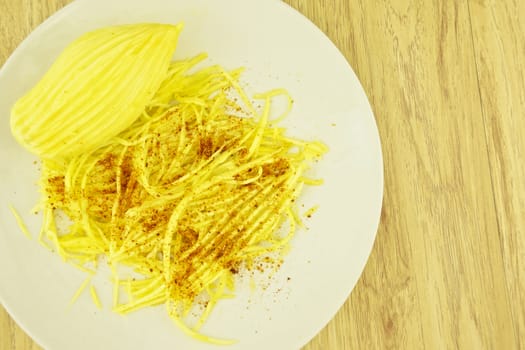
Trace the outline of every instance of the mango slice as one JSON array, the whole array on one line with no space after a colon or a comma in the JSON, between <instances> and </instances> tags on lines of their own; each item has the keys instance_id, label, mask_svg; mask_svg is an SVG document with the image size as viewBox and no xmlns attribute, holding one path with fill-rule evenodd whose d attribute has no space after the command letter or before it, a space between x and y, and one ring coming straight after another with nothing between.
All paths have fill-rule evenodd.
<instances>
[{"instance_id":1,"label":"mango slice","mask_svg":"<svg viewBox=\"0 0 525 350\"><path fill-rule=\"evenodd\" d=\"M30 151L45 159L66 159L95 149L130 126L140 115L159 87L166 74L176 47L178 38L182 25L157 24L144 23L101 28L85 34L73 42L65 49L40 81L25 95L16 102L11 111L11 131L17 141Z\"/></svg>"}]
</instances>

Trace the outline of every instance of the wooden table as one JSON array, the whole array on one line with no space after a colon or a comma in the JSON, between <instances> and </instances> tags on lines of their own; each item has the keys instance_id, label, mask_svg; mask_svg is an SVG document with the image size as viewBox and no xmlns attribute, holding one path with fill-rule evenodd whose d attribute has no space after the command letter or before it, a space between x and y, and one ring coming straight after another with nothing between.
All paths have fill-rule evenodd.
<instances>
[{"instance_id":1,"label":"wooden table","mask_svg":"<svg viewBox=\"0 0 525 350\"><path fill-rule=\"evenodd\" d=\"M321 28L342 51L358 75L373 107L382 141L385 169L385 192L381 222L374 249L362 277L345 305L323 331L308 344L304 349L525 349L525 19L525 0L424 1L334 0L286 0ZM47 17L66 4L69 0L0 0L0 63L1 65L25 36ZM40 348L0 309L0 349L28 350Z\"/></svg>"}]
</instances>

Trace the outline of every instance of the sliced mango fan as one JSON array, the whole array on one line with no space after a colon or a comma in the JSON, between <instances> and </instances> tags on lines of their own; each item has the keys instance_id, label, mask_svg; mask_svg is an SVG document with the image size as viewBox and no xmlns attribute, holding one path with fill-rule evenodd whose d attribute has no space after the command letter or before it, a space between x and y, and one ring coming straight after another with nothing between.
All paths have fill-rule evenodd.
<instances>
[{"instance_id":1,"label":"sliced mango fan","mask_svg":"<svg viewBox=\"0 0 525 350\"><path fill-rule=\"evenodd\" d=\"M257 109L239 84L242 69L228 71L218 65L197 69L196 65L206 58L206 54L170 63L182 25L139 24L105 28L83 35L69 46L37 85L14 105L11 118L12 132L22 145L42 158L41 203L44 220L40 234L40 242L89 275L75 298L89 285L101 257L105 257L113 273L113 311L124 314L144 307L164 304L173 321L192 337L212 343L227 344L232 341L206 336L198 331L220 299L233 297L235 288L235 274L242 269L253 270L265 265L274 268L279 266L301 221L295 203L304 186L322 184L304 175L311 164L328 150L320 141L309 142L286 136L284 128L276 126L289 113L293 102L286 90L278 89L252 97L262 105ZM271 115L272 99L283 95L289 102L280 116ZM56 222L63 212L71 222L65 228ZM90 291L96 306L103 306L92 285ZM118 267L127 266L140 276L133 278ZM196 308L200 310L197 319L190 316Z\"/></svg>"}]
</instances>

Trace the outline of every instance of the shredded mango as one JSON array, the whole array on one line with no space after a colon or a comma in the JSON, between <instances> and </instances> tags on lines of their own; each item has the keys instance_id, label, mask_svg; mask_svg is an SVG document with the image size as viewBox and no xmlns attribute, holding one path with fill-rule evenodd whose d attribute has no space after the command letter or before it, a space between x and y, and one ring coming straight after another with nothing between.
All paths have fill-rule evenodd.
<instances>
[{"instance_id":1,"label":"shredded mango","mask_svg":"<svg viewBox=\"0 0 525 350\"><path fill-rule=\"evenodd\" d=\"M217 65L196 70L195 66L207 57L204 53L195 57L170 63L166 71L155 71L155 79L161 78L158 87L136 119L118 133L105 134L90 147L65 154L48 138L41 138L41 154L61 154L56 157L43 157L41 182L43 221L40 239L45 246L52 245L64 260L87 272L88 276L73 298L73 302L88 284L101 256L105 257L112 271L114 311L123 314L145 307L164 304L173 321L193 338L217 344L229 344L233 342L201 334L199 330L220 299L235 297L235 275L241 269L262 269L262 263L279 265L297 228L302 225L294 203L305 185L319 185L321 181L311 179L305 174L313 161L328 151L324 143L304 141L287 136L279 123L291 110L293 101L286 90L278 89L254 96L262 106L257 108L241 87L239 80L242 69L228 71ZM277 96L285 96L288 103L284 111L275 117L271 114L272 100ZM137 66L123 71L116 85L121 87L136 78ZM104 132L99 119L83 120L83 127ZM57 225L57 215L66 215L71 222L63 233ZM131 268L139 277L134 278L119 272L122 265ZM92 285L91 294L96 305L100 307L100 301ZM195 320L188 315L200 306L200 316ZM123 105L113 113L129 113ZM114 90L112 85L104 85L106 91Z\"/></svg>"},{"instance_id":2,"label":"shredded mango","mask_svg":"<svg viewBox=\"0 0 525 350\"><path fill-rule=\"evenodd\" d=\"M27 238L32 239L31 233L29 231L23 220L17 210L11 205L9 205L9 207L17 223L17 224L21 230Z\"/></svg>"},{"instance_id":3,"label":"shredded mango","mask_svg":"<svg viewBox=\"0 0 525 350\"><path fill-rule=\"evenodd\" d=\"M70 305L74 303L79 297L86 288L89 283L90 283L92 277L93 276L89 275L80 286L77 290L73 296L70 301Z\"/></svg>"},{"instance_id":4,"label":"shredded mango","mask_svg":"<svg viewBox=\"0 0 525 350\"><path fill-rule=\"evenodd\" d=\"M99 298L97 293L93 285L91 285L90 288L90 292L92 299L94 303L97 307L98 309L102 309L102 305Z\"/></svg>"},{"instance_id":5,"label":"shredded mango","mask_svg":"<svg viewBox=\"0 0 525 350\"><path fill-rule=\"evenodd\" d=\"M315 205L313 206L307 210L306 211L303 215L309 218L317 211L319 207L318 205Z\"/></svg>"}]
</instances>

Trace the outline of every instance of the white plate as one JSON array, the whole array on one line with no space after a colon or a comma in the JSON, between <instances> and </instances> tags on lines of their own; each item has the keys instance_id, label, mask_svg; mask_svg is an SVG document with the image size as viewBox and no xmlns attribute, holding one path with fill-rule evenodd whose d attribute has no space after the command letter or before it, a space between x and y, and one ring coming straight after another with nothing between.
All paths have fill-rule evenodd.
<instances>
[{"instance_id":1,"label":"white plate","mask_svg":"<svg viewBox=\"0 0 525 350\"><path fill-rule=\"evenodd\" d=\"M245 66L247 70L243 78L250 92L259 92L275 87L287 87L295 101L294 111L286 122L293 135L308 139L321 139L329 145L331 151L316 166L316 174L326 179L325 185L307 189L303 197L306 204L320 204L320 208L307 223L309 230L300 231L292 243L292 250L267 290L254 292L245 286L239 288L237 298L221 302L202 331L214 336L239 339L238 343L226 349L296 349L307 343L330 320L345 301L361 274L373 244L380 214L383 185L381 148L375 121L365 94L353 71L339 51L322 32L301 15L280 1L212 0L185 1L181 0L88 0L79 0L61 10L36 29L18 48L0 72L0 300L11 315L35 340L47 349L209 349L217 347L188 338L170 320L162 307L142 310L123 318L109 311L110 283L102 277L96 281L105 309L100 311L93 305L88 293L84 293L76 304L68 306L70 298L85 276L21 233L7 207L10 202L19 210L33 233L38 233L40 218L29 212L38 199L37 186L38 166L32 163L36 159L19 146L10 135L9 122L10 109L16 99L36 83L64 47L82 33L101 26L138 22L186 23L175 57L183 58L204 51L209 52L210 60L230 68Z\"/></svg>"}]
</instances>

